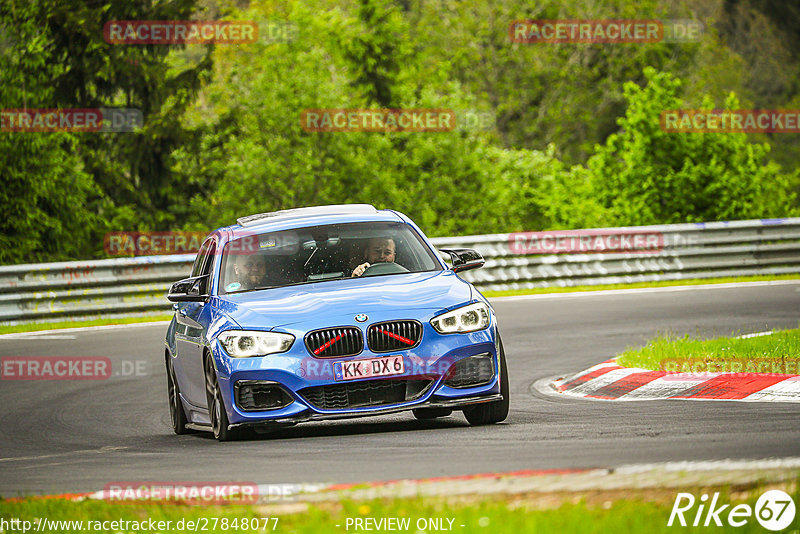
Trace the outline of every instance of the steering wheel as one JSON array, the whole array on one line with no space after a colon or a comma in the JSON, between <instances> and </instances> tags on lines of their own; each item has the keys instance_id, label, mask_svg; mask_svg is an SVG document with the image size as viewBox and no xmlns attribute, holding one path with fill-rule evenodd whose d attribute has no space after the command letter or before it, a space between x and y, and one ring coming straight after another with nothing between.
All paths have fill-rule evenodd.
<instances>
[{"instance_id":1,"label":"steering wheel","mask_svg":"<svg viewBox=\"0 0 800 534\"><path fill-rule=\"evenodd\" d=\"M407 272L410 271L401 265L394 262L381 262L379 263L374 263L364 270L362 276L369 276Z\"/></svg>"}]
</instances>

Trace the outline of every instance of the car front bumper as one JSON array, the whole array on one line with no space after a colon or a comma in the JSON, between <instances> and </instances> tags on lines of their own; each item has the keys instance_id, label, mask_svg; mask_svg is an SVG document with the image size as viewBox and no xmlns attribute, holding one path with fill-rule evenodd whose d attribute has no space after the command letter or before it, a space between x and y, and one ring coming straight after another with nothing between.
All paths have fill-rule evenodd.
<instances>
[{"instance_id":1,"label":"car front bumper","mask_svg":"<svg viewBox=\"0 0 800 534\"><path fill-rule=\"evenodd\" d=\"M364 383L366 380L336 381L328 376L309 376L300 372L310 360L308 354L286 354L270 358L231 359L225 355L223 360L217 359L218 375L231 427L262 425L288 425L309 421L354 418L388 414L422 408L461 409L476 404L501 400L496 329L494 324L485 330L466 334L432 336L412 351L402 352L406 368L404 374L377 378L372 381L408 381L423 378L431 382L420 395L397 402L343 407L335 409L327 409L314 404L303 391L315 387L325 387ZM236 400L236 384L246 381L270 382L279 386L292 398L290 403L275 409L254 411L241 409ZM492 378L487 382L476 386L452 387L445 383L449 370L461 360L488 354L493 362ZM312 359L322 364L336 361L387 357L388 355L366 352L349 359Z\"/></svg>"},{"instance_id":2,"label":"car front bumper","mask_svg":"<svg viewBox=\"0 0 800 534\"><path fill-rule=\"evenodd\" d=\"M231 424L229 428L270 425L291 425L303 422L325 420L349 419L385 415L422 408L452 409L456 410L482 403L499 401L503 400L503 396L498 393L486 395L454 399L435 399L411 405L395 406L358 412L346 411L339 413L322 413L307 411L295 416Z\"/></svg>"}]
</instances>

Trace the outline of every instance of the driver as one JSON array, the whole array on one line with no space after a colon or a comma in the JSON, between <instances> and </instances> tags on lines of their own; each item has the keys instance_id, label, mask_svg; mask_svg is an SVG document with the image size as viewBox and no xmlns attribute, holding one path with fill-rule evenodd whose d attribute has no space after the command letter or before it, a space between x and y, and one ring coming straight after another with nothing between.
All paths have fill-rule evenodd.
<instances>
[{"instance_id":1,"label":"driver","mask_svg":"<svg viewBox=\"0 0 800 534\"><path fill-rule=\"evenodd\" d=\"M236 276L236 281L240 284L240 288L245 290L250 289L264 285L266 277L266 260L264 256L260 254L245 254L237 256L234 266L234 272Z\"/></svg>"},{"instance_id":2,"label":"driver","mask_svg":"<svg viewBox=\"0 0 800 534\"><path fill-rule=\"evenodd\" d=\"M352 272L351 276L356 277L361 276L365 270L375 263L386 262L394 262L395 258L395 243L393 239L389 238L379 238L371 238L364 250L363 257L366 261L355 267Z\"/></svg>"}]
</instances>

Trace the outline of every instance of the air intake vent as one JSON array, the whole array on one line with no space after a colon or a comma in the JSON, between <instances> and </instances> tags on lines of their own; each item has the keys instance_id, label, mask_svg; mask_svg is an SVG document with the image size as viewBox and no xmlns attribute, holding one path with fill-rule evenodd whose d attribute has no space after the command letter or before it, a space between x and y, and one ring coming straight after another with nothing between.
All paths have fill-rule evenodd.
<instances>
[{"instance_id":1,"label":"air intake vent","mask_svg":"<svg viewBox=\"0 0 800 534\"><path fill-rule=\"evenodd\" d=\"M421 397L433 383L433 379L411 380L378 379L340 384L336 384L304 388L298 392L315 408L325 410L349 409L353 408L396 404L414 400Z\"/></svg>"},{"instance_id":2,"label":"air intake vent","mask_svg":"<svg viewBox=\"0 0 800 534\"><path fill-rule=\"evenodd\" d=\"M487 384L491 382L495 375L494 360L490 353L485 353L461 359L448 370L446 377L445 384L450 387L457 388L475 387Z\"/></svg>"},{"instance_id":3,"label":"air intake vent","mask_svg":"<svg viewBox=\"0 0 800 534\"><path fill-rule=\"evenodd\" d=\"M422 326L418 321L406 320L404 321L393 321L373 324L368 328L367 335L369 349L376 353L410 349L418 345L421 339L422 333Z\"/></svg>"},{"instance_id":4,"label":"air intake vent","mask_svg":"<svg viewBox=\"0 0 800 534\"><path fill-rule=\"evenodd\" d=\"M294 399L285 392L281 386L273 382L253 381L237 381L235 384L235 396L237 404L242 411L251 411L272 410L282 408L292 403Z\"/></svg>"},{"instance_id":5,"label":"air intake vent","mask_svg":"<svg viewBox=\"0 0 800 534\"><path fill-rule=\"evenodd\" d=\"M363 338L360 330L355 327L338 327L314 331L307 334L305 338L305 343L308 350L314 356L324 358L357 355L363 351Z\"/></svg>"}]
</instances>

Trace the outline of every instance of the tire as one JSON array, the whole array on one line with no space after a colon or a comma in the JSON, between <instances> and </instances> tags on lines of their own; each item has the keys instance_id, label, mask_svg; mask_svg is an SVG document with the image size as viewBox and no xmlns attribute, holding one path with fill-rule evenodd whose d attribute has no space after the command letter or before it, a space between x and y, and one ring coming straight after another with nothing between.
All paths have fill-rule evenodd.
<instances>
[{"instance_id":1,"label":"tire","mask_svg":"<svg viewBox=\"0 0 800 534\"><path fill-rule=\"evenodd\" d=\"M464 410L464 414L470 425L477 426L497 423L506 419L509 411L509 384L507 366L502 341L498 337L500 368L500 381L502 400L488 403L480 404L472 408Z\"/></svg>"},{"instance_id":2,"label":"tire","mask_svg":"<svg viewBox=\"0 0 800 534\"><path fill-rule=\"evenodd\" d=\"M171 358L168 354L166 357L166 368L169 405L172 429L175 434L182 435L192 433L192 430L186 428L186 424L189 422L180 399L180 390L175 375Z\"/></svg>"},{"instance_id":3,"label":"tire","mask_svg":"<svg viewBox=\"0 0 800 534\"><path fill-rule=\"evenodd\" d=\"M449 416L453 410L445 408L419 408L412 410L412 412L415 418L419 420L429 420L441 417Z\"/></svg>"},{"instance_id":4,"label":"tire","mask_svg":"<svg viewBox=\"0 0 800 534\"><path fill-rule=\"evenodd\" d=\"M244 433L238 429L228 429L229 422L223 399L221 393L217 376L212 357L207 354L205 358L204 366L205 384L206 394L210 419L214 436L219 441L230 441L242 438Z\"/></svg>"}]
</instances>

